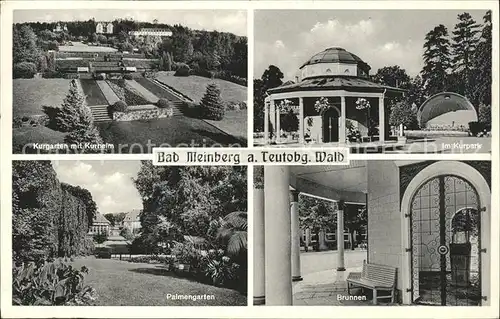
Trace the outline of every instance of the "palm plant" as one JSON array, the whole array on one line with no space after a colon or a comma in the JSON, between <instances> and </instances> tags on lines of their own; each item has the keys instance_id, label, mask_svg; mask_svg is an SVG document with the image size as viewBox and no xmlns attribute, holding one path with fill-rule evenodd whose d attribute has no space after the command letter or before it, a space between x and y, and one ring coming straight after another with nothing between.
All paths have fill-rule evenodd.
<instances>
[{"instance_id":1,"label":"palm plant","mask_svg":"<svg viewBox=\"0 0 500 319\"><path fill-rule=\"evenodd\" d=\"M246 254L247 248L247 233L248 227L247 216L247 212L237 211L228 214L224 217L217 220L218 225L216 235L215 234L216 241L222 243L226 248L228 255L234 258Z\"/></svg>"}]
</instances>

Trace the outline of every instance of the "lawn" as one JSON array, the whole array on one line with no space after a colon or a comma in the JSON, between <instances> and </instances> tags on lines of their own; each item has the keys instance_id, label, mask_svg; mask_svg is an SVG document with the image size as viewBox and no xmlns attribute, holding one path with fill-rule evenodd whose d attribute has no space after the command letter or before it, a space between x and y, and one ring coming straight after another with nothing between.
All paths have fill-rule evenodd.
<instances>
[{"instance_id":1,"label":"lawn","mask_svg":"<svg viewBox=\"0 0 500 319\"><path fill-rule=\"evenodd\" d=\"M96 259L92 257L88 257L74 260L73 265L79 268L84 265L89 268L89 273L84 282L96 289L98 295L97 306L233 306L247 306L247 297L234 290L217 287L178 277L167 271L160 265L137 263L106 259ZM166 298L168 294L189 295L215 295L215 300L174 300Z\"/></svg>"},{"instance_id":2,"label":"lawn","mask_svg":"<svg viewBox=\"0 0 500 319\"><path fill-rule=\"evenodd\" d=\"M230 102L238 102L247 101L247 87L242 86L231 82L219 79L211 79L193 75L186 77L179 77L171 75L173 73L163 72L158 72L156 77L160 82L173 88L197 102L199 102L206 92L206 88L209 83L214 82L217 84L221 91L221 97L223 101Z\"/></svg>"},{"instance_id":3,"label":"lawn","mask_svg":"<svg viewBox=\"0 0 500 319\"><path fill-rule=\"evenodd\" d=\"M242 140L247 141L247 110L246 109L242 110L230 110L226 111L224 118L220 121L206 120L205 121L215 126L221 130Z\"/></svg>"},{"instance_id":4,"label":"lawn","mask_svg":"<svg viewBox=\"0 0 500 319\"><path fill-rule=\"evenodd\" d=\"M13 152L18 154L23 152L23 149L26 145L36 143L47 143L49 144L64 143L64 138L66 134L61 132L55 131L43 126L36 127L29 127L13 128ZM32 153L37 151L31 147L27 147L26 150L27 153Z\"/></svg>"},{"instance_id":5,"label":"lawn","mask_svg":"<svg viewBox=\"0 0 500 319\"><path fill-rule=\"evenodd\" d=\"M219 144L226 146L237 144L242 147L246 147L246 142L237 139L223 132L202 120L180 116L168 118L151 120L140 120L128 122L110 122L96 123L105 142L115 144L115 153L151 153L153 146L176 147L191 146L194 141L198 147L204 146L209 147Z\"/></svg>"},{"instance_id":6,"label":"lawn","mask_svg":"<svg viewBox=\"0 0 500 319\"><path fill-rule=\"evenodd\" d=\"M41 106L52 106L56 107L61 105L65 97L69 91L70 80L66 79L13 79L13 117L20 116L24 116L39 115L44 114Z\"/></svg>"},{"instance_id":7,"label":"lawn","mask_svg":"<svg viewBox=\"0 0 500 319\"><path fill-rule=\"evenodd\" d=\"M86 99L87 103L89 106L100 105L107 105L108 103L105 97L95 80L91 79L81 79L80 82L85 95L86 95Z\"/></svg>"},{"instance_id":8,"label":"lawn","mask_svg":"<svg viewBox=\"0 0 500 319\"><path fill-rule=\"evenodd\" d=\"M140 78L136 78L135 81L141 85L159 98L164 98L173 101L177 101L179 100L176 96L160 87L151 81L145 78L141 77Z\"/></svg>"}]
</instances>

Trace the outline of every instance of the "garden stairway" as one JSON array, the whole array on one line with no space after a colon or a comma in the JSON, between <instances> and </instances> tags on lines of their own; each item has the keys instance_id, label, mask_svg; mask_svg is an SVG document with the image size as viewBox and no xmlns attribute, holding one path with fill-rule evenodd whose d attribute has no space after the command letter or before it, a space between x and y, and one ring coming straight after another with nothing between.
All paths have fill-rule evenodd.
<instances>
[{"instance_id":1,"label":"garden stairway","mask_svg":"<svg viewBox=\"0 0 500 319\"><path fill-rule=\"evenodd\" d=\"M90 106L90 107L94 120L95 123L110 121L113 119L109 116L108 107L107 105L98 105L96 106Z\"/></svg>"}]
</instances>

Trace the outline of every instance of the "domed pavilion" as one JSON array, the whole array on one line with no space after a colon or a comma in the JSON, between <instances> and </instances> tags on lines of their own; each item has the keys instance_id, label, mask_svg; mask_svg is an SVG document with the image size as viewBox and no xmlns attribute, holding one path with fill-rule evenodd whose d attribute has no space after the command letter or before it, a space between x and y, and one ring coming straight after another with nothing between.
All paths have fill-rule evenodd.
<instances>
[{"instance_id":1,"label":"domed pavilion","mask_svg":"<svg viewBox=\"0 0 500 319\"><path fill-rule=\"evenodd\" d=\"M265 144L269 143L269 131L273 132L272 139L277 143L329 143L344 144L347 140L353 141L350 133L354 131L359 133L355 142L371 142L378 141L383 144L389 135L388 114L386 110L387 98L404 95L404 90L375 83L370 80L370 66L356 55L342 48L332 47L316 54L300 66L294 83L288 83L267 91L264 125ZM292 112L297 115L299 121L298 134L292 135L292 141L286 141L280 133L278 137L275 132L282 132L283 116Z\"/></svg>"}]
</instances>

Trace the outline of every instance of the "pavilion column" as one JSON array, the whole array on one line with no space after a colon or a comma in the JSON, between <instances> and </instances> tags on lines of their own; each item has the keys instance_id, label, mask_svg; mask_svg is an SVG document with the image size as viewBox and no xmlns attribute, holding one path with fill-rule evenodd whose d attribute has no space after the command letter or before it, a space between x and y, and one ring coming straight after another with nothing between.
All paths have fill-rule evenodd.
<instances>
[{"instance_id":1,"label":"pavilion column","mask_svg":"<svg viewBox=\"0 0 500 319\"><path fill-rule=\"evenodd\" d=\"M339 126L339 143L344 144L346 141L346 106L345 97L341 95L341 112L339 120L340 121Z\"/></svg>"},{"instance_id":2,"label":"pavilion column","mask_svg":"<svg viewBox=\"0 0 500 319\"><path fill-rule=\"evenodd\" d=\"M281 138L280 129L281 131L280 124L280 106L276 107L276 131L277 141L275 142L279 143L281 142Z\"/></svg>"},{"instance_id":3,"label":"pavilion column","mask_svg":"<svg viewBox=\"0 0 500 319\"><path fill-rule=\"evenodd\" d=\"M291 233L292 237L291 244L292 270L292 281L302 281L300 263L300 236L301 238L299 219L299 212L298 201L299 191L290 191L290 198L291 228Z\"/></svg>"},{"instance_id":4,"label":"pavilion column","mask_svg":"<svg viewBox=\"0 0 500 319\"><path fill-rule=\"evenodd\" d=\"M275 106L275 102L272 98L270 101L270 112L271 120L273 135L271 139L271 140L273 143L276 139L276 121Z\"/></svg>"},{"instance_id":5,"label":"pavilion column","mask_svg":"<svg viewBox=\"0 0 500 319\"><path fill-rule=\"evenodd\" d=\"M266 300L266 305L292 305L292 283L291 260L291 221L289 195L289 181L290 175L288 166L264 166L264 191L265 219L264 223L265 227L265 270L266 280L265 284Z\"/></svg>"},{"instance_id":6,"label":"pavilion column","mask_svg":"<svg viewBox=\"0 0 500 319\"><path fill-rule=\"evenodd\" d=\"M337 215L337 271L345 271L344 256L344 205L343 201L339 201L341 202L338 202Z\"/></svg>"},{"instance_id":7,"label":"pavilion column","mask_svg":"<svg viewBox=\"0 0 500 319\"><path fill-rule=\"evenodd\" d=\"M379 99L379 107L378 111L379 121L379 140L380 142L384 142L385 140L385 121L384 102L384 95L382 95Z\"/></svg>"},{"instance_id":8,"label":"pavilion column","mask_svg":"<svg viewBox=\"0 0 500 319\"><path fill-rule=\"evenodd\" d=\"M264 145L267 145L269 141L269 106L267 102L265 102L264 105Z\"/></svg>"},{"instance_id":9,"label":"pavilion column","mask_svg":"<svg viewBox=\"0 0 500 319\"><path fill-rule=\"evenodd\" d=\"M264 191L263 187L258 187L254 186L253 193L253 212L254 210L253 219L254 227L253 231L254 259L253 263L254 267L253 292L253 305L260 305L265 304L265 225L264 220L265 218Z\"/></svg>"},{"instance_id":10,"label":"pavilion column","mask_svg":"<svg viewBox=\"0 0 500 319\"><path fill-rule=\"evenodd\" d=\"M302 144L305 142L304 135L304 108L303 97L299 97L299 143Z\"/></svg>"},{"instance_id":11,"label":"pavilion column","mask_svg":"<svg viewBox=\"0 0 500 319\"><path fill-rule=\"evenodd\" d=\"M310 228L306 228L305 231L305 249L307 252L310 244L311 239Z\"/></svg>"}]
</instances>

